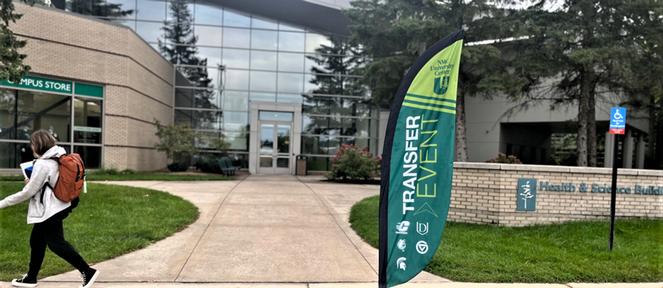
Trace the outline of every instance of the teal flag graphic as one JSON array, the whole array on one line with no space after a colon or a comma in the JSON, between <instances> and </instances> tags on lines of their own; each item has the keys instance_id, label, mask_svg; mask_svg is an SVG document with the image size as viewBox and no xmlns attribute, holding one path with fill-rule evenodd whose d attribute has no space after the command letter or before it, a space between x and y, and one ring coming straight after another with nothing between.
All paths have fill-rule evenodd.
<instances>
[{"instance_id":1,"label":"teal flag graphic","mask_svg":"<svg viewBox=\"0 0 663 288\"><path fill-rule=\"evenodd\" d=\"M419 58L408 72L395 97L387 127L383 158L380 204L380 254L379 287L390 287L405 283L417 275L426 267L437 250L442 236L449 208L452 182L456 100L460 59L463 42L464 31L460 31L443 39L431 47Z\"/></svg>"}]
</instances>

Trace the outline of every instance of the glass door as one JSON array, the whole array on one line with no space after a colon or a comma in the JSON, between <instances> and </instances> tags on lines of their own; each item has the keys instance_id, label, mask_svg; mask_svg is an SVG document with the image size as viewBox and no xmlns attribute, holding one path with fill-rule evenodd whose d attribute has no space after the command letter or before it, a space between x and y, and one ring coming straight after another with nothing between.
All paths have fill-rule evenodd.
<instances>
[{"instance_id":1,"label":"glass door","mask_svg":"<svg viewBox=\"0 0 663 288\"><path fill-rule=\"evenodd\" d=\"M290 174L291 152L292 122L270 121L260 121L259 164L258 174Z\"/></svg>"}]
</instances>

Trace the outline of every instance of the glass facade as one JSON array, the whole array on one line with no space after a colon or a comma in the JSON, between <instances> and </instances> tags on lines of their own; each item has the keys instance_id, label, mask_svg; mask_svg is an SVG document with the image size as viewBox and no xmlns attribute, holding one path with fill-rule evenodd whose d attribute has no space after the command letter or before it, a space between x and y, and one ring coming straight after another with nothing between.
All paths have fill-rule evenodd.
<instances>
[{"instance_id":1,"label":"glass facade","mask_svg":"<svg viewBox=\"0 0 663 288\"><path fill-rule=\"evenodd\" d=\"M174 100L175 106L175 123L187 123L196 132L217 137L231 143L229 152L233 161L242 161L242 167L248 167L250 101L301 103L303 107L301 151L312 159L327 161L344 142L369 147L371 152L377 152L378 111L371 101L367 89L359 84L360 77L356 69L362 67L365 60L360 51L350 46L344 38L229 9L206 2L184 1L125 0L68 0L67 10L93 16L128 26L176 66ZM201 155L217 152L201 147Z\"/></svg>"},{"instance_id":2,"label":"glass facade","mask_svg":"<svg viewBox=\"0 0 663 288\"><path fill-rule=\"evenodd\" d=\"M35 131L43 129L49 131L56 139L59 145L69 152L79 153L83 158L87 168L100 168L102 159L103 103L102 97L91 97L80 95L67 95L30 90L14 89L6 87L0 87L0 169L19 168L19 164L34 159L29 140L31 134ZM101 87L76 83L76 87L83 93L87 93L83 88L104 89Z\"/></svg>"}]
</instances>

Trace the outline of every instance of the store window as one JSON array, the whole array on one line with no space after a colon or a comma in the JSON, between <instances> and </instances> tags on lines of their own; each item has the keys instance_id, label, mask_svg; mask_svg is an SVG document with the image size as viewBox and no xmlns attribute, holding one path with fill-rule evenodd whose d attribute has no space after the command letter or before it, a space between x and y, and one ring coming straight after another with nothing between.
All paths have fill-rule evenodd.
<instances>
[{"instance_id":1,"label":"store window","mask_svg":"<svg viewBox=\"0 0 663 288\"><path fill-rule=\"evenodd\" d=\"M29 140L33 132L40 130L47 130L68 153L73 152L80 153L88 168L96 168L101 167L102 161L103 139L103 87L99 86L30 76L26 76L19 85L8 82L0 82L0 169L15 169L20 164L34 159Z\"/></svg>"}]
</instances>

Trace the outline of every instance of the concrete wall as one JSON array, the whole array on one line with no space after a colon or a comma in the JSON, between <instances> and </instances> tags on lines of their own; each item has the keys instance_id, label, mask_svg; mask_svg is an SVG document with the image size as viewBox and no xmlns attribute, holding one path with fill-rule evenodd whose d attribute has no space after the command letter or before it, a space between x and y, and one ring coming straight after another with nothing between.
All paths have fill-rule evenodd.
<instances>
[{"instance_id":1,"label":"concrete wall","mask_svg":"<svg viewBox=\"0 0 663 288\"><path fill-rule=\"evenodd\" d=\"M481 163L454 163L454 169L452 195L448 220L453 221L473 223L487 223L508 226L522 226L581 220L609 219L611 192L591 192L591 186L594 182L602 187L611 185L612 168L600 168L503 164ZM620 218L633 217L663 218L663 171L618 169L618 187L631 188L630 194L618 193L616 204L616 216ZM517 186L519 178L532 178L537 179L536 211L516 211L517 201ZM553 185L572 184L576 187L575 192L550 191L540 189L541 182ZM662 187L653 195L635 194L634 185ZM588 192L579 192L582 182L589 186Z\"/></svg>"},{"instance_id":2,"label":"concrete wall","mask_svg":"<svg viewBox=\"0 0 663 288\"><path fill-rule=\"evenodd\" d=\"M23 18L9 26L20 39L28 40L28 45L20 51L28 55L25 62L32 67L32 74L56 78L90 82L105 86L105 108L103 165L108 168L112 167L120 169L129 168L140 170L154 170L166 167L166 155L156 151L153 144L159 140L155 135L156 129L153 123L155 118L166 124L173 122L173 66L129 28L120 25L54 9L36 6L32 7L15 2L18 13L24 14Z\"/></svg>"}]
</instances>

